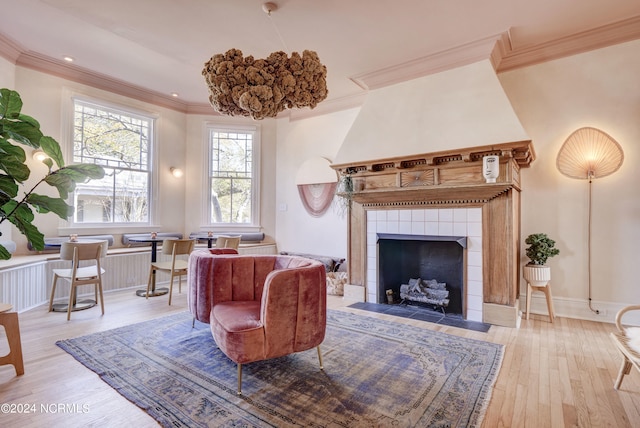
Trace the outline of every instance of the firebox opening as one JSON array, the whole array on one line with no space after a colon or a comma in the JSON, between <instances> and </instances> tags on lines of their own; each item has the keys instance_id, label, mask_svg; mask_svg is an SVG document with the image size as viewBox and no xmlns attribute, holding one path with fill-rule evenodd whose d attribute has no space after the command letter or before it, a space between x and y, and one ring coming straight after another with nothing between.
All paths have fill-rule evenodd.
<instances>
[{"instance_id":1,"label":"firebox opening","mask_svg":"<svg viewBox=\"0 0 640 428\"><path fill-rule=\"evenodd\" d=\"M464 280L466 237L393 234L377 234L378 268L378 302L387 303L387 290L392 290L395 302L400 300L400 288L402 284L408 284L410 279L435 280L439 283L445 283L449 301L445 309L447 313L459 314L463 313Z\"/></svg>"}]
</instances>

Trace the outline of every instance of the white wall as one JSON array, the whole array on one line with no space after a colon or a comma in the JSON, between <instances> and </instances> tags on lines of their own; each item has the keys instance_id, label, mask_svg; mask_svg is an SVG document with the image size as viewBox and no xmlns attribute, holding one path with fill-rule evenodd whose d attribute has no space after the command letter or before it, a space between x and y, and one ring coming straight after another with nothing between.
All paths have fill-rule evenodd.
<instances>
[{"instance_id":1,"label":"white wall","mask_svg":"<svg viewBox=\"0 0 640 428\"><path fill-rule=\"evenodd\" d=\"M552 288L557 313L562 316L611 321L619 308L630 303L640 303L636 274L637 244L640 240L640 168L634 167L639 163L640 119L640 40L505 73L498 76L525 130L532 139L537 156L531 167L522 171L522 242L529 233L545 232L556 241L561 254L547 262L552 268ZM277 213L277 238L280 249L306 251L322 254L346 254L346 220L331 211L316 220L305 213L293 183L297 166L309 157L321 155L332 160L357 113L356 109L290 123L282 120L278 124L278 169L276 199L288 209ZM624 166L615 174L595 181L593 187L593 306L601 311L599 316L589 310L587 296L587 182L564 177L555 168L555 157L562 144L572 131L585 125L600 128L618 140L625 152ZM532 308L544 307L543 298L535 297ZM523 241L521 265L526 264ZM374 130L378 123L372 121L370 125ZM363 154L372 148L362 147Z\"/></svg>"},{"instance_id":2,"label":"white wall","mask_svg":"<svg viewBox=\"0 0 640 428\"><path fill-rule=\"evenodd\" d=\"M71 94L80 94L122 106L136 109L157 116L157 167L159 172L156 190L153 196L157 206L155 224L145 228L126 229L105 227L82 229L68 229L67 224L51 213L36 216L34 223L46 236L54 236L71 233L85 234L108 233L116 236L116 245L120 242L120 234L127 232L141 232L153 230L183 232L185 213L185 182L172 176L169 171L170 166L185 166L185 143L186 115L178 112L95 89L56 77L17 66L14 89L20 93L23 103L22 113L33 117L40 122L42 132L56 139L63 148L71 149L65 130L70 124L66 122L64 110L70 106L68 99ZM27 148L27 160L31 169L31 175L24 188L31 188L46 172L46 167L30 158L30 149ZM16 254L23 254L27 252L26 239L14 229L12 236L18 247ZM57 196L55 189L45 185L38 188L37 192Z\"/></svg>"},{"instance_id":3,"label":"white wall","mask_svg":"<svg viewBox=\"0 0 640 428\"><path fill-rule=\"evenodd\" d=\"M346 257L347 249L345 213L340 211L336 205L337 201L334 197L334 203L322 217L313 217L306 211L300 199L295 181L298 169L306 160L319 156L333 161L359 109L351 109L346 111L290 122L286 119L279 119L277 133L278 137L276 189L275 193L277 240L279 250L300 252L339 257Z\"/></svg>"},{"instance_id":4,"label":"white wall","mask_svg":"<svg viewBox=\"0 0 640 428\"><path fill-rule=\"evenodd\" d=\"M1 56L0 57L0 88L8 88L10 89L14 87L15 83L15 65Z\"/></svg>"},{"instance_id":5,"label":"white wall","mask_svg":"<svg viewBox=\"0 0 640 428\"><path fill-rule=\"evenodd\" d=\"M442 151L455 148L473 147L527 140L527 135L514 112L489 59L370 91L361 109L358 119L350 129L336 157L336 164L347 163ZM371 142L384 142L384 144L375 144ZM366 151L361 150L363 146L367 147Z\"/></svg>"},{"instance_id":6,"label":"white wall","mask_svg":"<svg viewBox=\"0 0 640 428\"><path fill-rule=\"evenodd\" d=\"M587 280L587 213L588 185L586 180L574 180L561 175L555 165L556 156L565 139L578 128L588 126L599 128L618 141L625 153L624 163L618 173L593 181L592 290L593 307L607 313L600 315L610 318L620 305L640 302L637 280L637 244L640 240L640 171L636 166L639 161L640 119L640 41L635 41L502 74L499 77L523 125L533 141L538 159L522 172L524 190L522 194L522 238L531 233L544 232L557 241L560 254L547 262L552 268L552 290L559 312L577 317L592 318L587 302L588 289Z\"/></svg>"}]
</instances>

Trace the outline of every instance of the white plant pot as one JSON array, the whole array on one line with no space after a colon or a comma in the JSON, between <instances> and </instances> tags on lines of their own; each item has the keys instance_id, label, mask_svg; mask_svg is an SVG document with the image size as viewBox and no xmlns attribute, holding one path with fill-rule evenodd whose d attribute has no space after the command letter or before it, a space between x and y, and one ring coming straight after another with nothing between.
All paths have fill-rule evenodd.
<instances>
[{"instance_id":1,"label":"white plant pot","mask_svg":"<svg viewBox=\"0 0 640 428\"><path fill-rule=\"evenodd\" d=\"M545 287L549 282L551 278L550 271L550 267L543 265L525 265L523 271L523 276L528 283L532 286L537 287Z\"/></svg>"}]
</instances>

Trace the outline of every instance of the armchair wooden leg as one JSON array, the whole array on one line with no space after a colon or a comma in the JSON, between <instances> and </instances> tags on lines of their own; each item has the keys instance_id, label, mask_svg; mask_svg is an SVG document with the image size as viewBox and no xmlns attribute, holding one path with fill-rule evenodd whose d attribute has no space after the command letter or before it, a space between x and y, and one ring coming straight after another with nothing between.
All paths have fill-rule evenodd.
<instances>
[{"instance_id":1,"label":"armchair wooden leg","mask_svg":"<svg viewBox=\"0 0 640 428\"><path fill-rule=\"evenodd\" d=\"M319 345L318 344L317 349L318 356L320 368L322 370L324 369L323 364L321 350Z\"/></svg>"},{"instance_id":2,"label":"armchair wooden leg","mask_svg":"<svg viewBox=\"0 0 640 428\"><path fill-rule=\"evenodd\" d=\"M242 365L243 364L239 363L237 365L237 377L238 381L237 390L237 395L240 396L242 395L241 387L242 381Z\"/></svg>"},{"instance_id":3,"label":"armchair wooden leg","mask_svg":"<svg viewBox=\"0 0 640 428\"><path fill-rule=\"evenodd\" d=\"M620 368L617 379L616 380L614 384L614 389L618 390L620 387L622 382L625 375L629 374L632 367L631 363L626 356L623 356L623 361Z\"/></svg>"}]
</instances>

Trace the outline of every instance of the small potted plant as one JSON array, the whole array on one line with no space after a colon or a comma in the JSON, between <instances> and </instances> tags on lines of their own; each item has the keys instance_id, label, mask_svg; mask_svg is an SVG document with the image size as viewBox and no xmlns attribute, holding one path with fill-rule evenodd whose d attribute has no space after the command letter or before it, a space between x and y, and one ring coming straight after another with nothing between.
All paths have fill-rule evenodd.
<instances>
[{"instance_id":1,"label":"small potted plant","mask_svg":"<svg viewBox=\"0 0 640 428\"><path fill-rule=\"evenodd\" d=\"M523 276L531 286L543 287L547 285L550 280L550 267L545 265L548 259L559 254L559 249L555 248L555 241L551 239L544 233L536 233L528 236L524 242L530 246L526 250L526 255L530 260L528 264L524 267Z\"/></svg>"}]
</instances>

